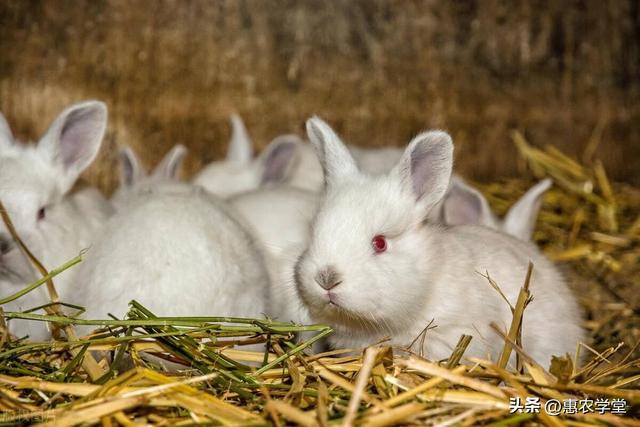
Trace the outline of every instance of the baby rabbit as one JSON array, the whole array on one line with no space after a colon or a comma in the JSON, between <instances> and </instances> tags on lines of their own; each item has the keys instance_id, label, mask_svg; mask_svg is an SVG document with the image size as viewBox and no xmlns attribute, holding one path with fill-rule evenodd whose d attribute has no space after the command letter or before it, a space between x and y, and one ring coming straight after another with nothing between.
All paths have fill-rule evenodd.
<instances>
[{"instance_id":1,"label":"baby rabbit","mask_svg":"<svg viewBox=\"0 0 640 427\"><path fill-rule=\"evenodd\" d=\"M267 163L264 174L261 178L264 187L232 196L228 201L255 237L262 250L271 281L270 296L270 306L267 311L268 315L283 321L293 321L297 323L310 323L309 316L301 312L299 301L293 290L293 268L297 259L308 243L310 232L309 227L318 205L318 193L305 190L287 185L273 185L288 181L288 174L292 171L291 164L295 159L295 151L289 150L281 155L279 161ZM300 150L300 146L295 144L294 149Z\"/></svg>"},{"instance_id":2,"label":"baby rabbit","mask_svg":"<svg viewBox=\"0 0 640 427\"><path fill-rule=\"evenodd\" d=\"M111 202L116 209L119 210L130 204L134 200L141 195L157 191L168 191L172 188L184 186L181 184L177 184L177 174L187 152L187 149L179 143L170 150L156 167L150 176L148 175L141 165L135 153L129 146L125 146L120 152L120 163L121 167L120 180L120 186L114 193L111 198Z\"/></svg>"},{"instance_id":3,"label":"baby rabbit","mask_svg":"<svg viewBox=\"0 0 640 427\"><path fill-rule=\"evenodd\" d=\"M503 219L498 218L491 209L486 199L479 191L465 183L461 178L454 175L451 180L449 189L444 199L434 211L435 219L449 225L477 224L502 231L524 241L529 241L533 233L544 193L551 187L552 183L551 179L544 179L528 190L509 210Z\"/></svg>"},{"instance_id":4,"label":"baby rabbit","mask_svg":"<svg viewBox=\"0 0 640 427\"><path fill-rule=\"evenodd\" d=\"M282 321L291 321L301 324L311 324L307 311L300 303L293 286L293 273L295 263L308 244L310 236L310 224L318 205L318 197L317 193L283 185L275 187L260 189L240 194L230 199L230 203L243 219L262 247L271 282L268 315Z\"/></svg>"},{"instance_id":5,"label":"baby rabbit","mask_svg":"<svg viewBox=\"0 0 640 427\"><path fill-rule=\"evenodd\" d=\"M131 200L127 208L116 213L107 223L101 237L81 265L79 273L83 280L77 287L78 298L75 302L87 308L86 318L103 318L109 313L121 317L126 314L129 300L135 299L159 316L198 315L260 317L265 313L268 300L268 275L261 255L252 238L224 201L197 186L175 182L171 191L154 191L142 193Z\"/></svg>"},{"instance_id":6,"label":"baby rabbit","mask_svg":"<svg viewBox=\"0 0 640 427\"><path fill-rule=\"evenodd\" d=\"M461 333L474 336L466 356L498 356L504 341L488 327L492 321L507 329L513 316L507 304L479 273L489 272L513 305L525 277L529 260L535 265L530 287L534 299L523 315L523 347L535 359L546 364L552 355L573 352L583 337L580 311L561 274L534 246L484 227L466 225L447 227L423 221L429 212L446 194L451 173L453 145L449 135L440 131L423 132L410 142L398 164L387 175L369 176L361 173L345 145L327 124L316 117L307 122L308 135L316 149L325 173L326 188L313 224L310 244L295 266L296 289L314 321L331 325L336 331L330 338L332 345L351 348L369 345L389 335L393 345L409 345L432 320L437 327L427 332L423 350L430 359L448 358Z\"/></svg>"},{"instance_id":7,"label":"baby rabbit","mask_svg":"<svg viewBox=\"0 0 640 427\"><path fill-rule=\"evenodd\" d=\"M22 144L15 140L4 117L0 113L0 197L19 235L28 247L47 269L52 269L77 256L81 250L90 246L95 235L112 213L111 206L96 189L89 187L68 194L81 173L92 163L100 148L107 123L107 107L100 101L87 101L71 105L60 114L37 144ZM15 293L40 276L9 234L4 224L0 222L0 296L6 296ZM8 325L13 334L19 336L29 335L32 340L43 340L50 336L45 323L29 321L11 320ZM49 302L47 289L43 286L2 307L7 311L23 311ZM77 270L75 266L55 278L57 291L64 302Z\"/></svg>"},{"instance_id":8,"label":"baby rabbit","mask_svg":"<svg viewBox=\"0 0 640 427\"><path fill-rule=\"evenodd\" d=\"M261 180L268 175L269 165L275 162L282 162L282 158L288 158L293 144L298 145L294 159L290 162L289 184L296 187L317 191L322 187L322 173L312 148L296 135L283 135L275 138L263 151L257 158L253 159L253 148L245 127L240 117L234 114L231 118L232 128L232 135L226 160L213 162L208 165L195 176L192 182L203 187L212 193L222 197L227 197L245 191L253 190L264 184Z\"/></svg>"}]
</instances>

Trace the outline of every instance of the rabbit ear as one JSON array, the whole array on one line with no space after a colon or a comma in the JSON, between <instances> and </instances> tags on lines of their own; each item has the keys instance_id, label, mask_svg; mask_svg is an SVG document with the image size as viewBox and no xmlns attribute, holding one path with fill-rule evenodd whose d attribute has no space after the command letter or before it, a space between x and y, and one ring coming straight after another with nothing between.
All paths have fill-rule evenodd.
<instances>
[{"instance_id":1,"label":"rabbit ear","mask_svg":"<svg viewBox=\"0 0 640 427\"><path fill-rule=\"evenodd\" d=\"M141 166L139 161L134 151L128 146L124 146L119 153L121 171L120 172L120 183L122 187L131 187L145 177L145 173Z\"/></svg>"},{"instance_id":2,"label":"rabbit ear","mask_svg":"<svg viewBox=\"0 0 640 427\"><path fill-rule=\"evenodd\" d=\"M173 147L164 157L154 170L152 175L155 178L170 180L176 179L178 174L179 169L187 153L187 149L183 145L179 144Z\"/></svg>"},{"instance_id":3,"label":"rabbit ear","mask_svg":"<svg viewBox=\"0 0 640 427\"><path fill-rule=\"evenodd\" d=\"M9 125L6 119L2 113L0 113L0 148L3 148L11 146L13 144L14 138Z\"/></svg>"},{"instance_id":4,"label":"rabbit ear","mask_svg":"<svg viewBox=\"0 0 640 427\"><path fill-rule=\"evenodd\" d=\"M260 159L263 169L261 181L261 185L284 182L288 177L298 157L298 148L303 141L296 135L283 135L275 138L266 148Z\"/></svg>"},{"instance_id":5,"label":"rabbit ear","mask_svg":"<svg viewBox=\"0 0 640 427\"><path fill-rule=\"evenodd\" d=\"M451 176L453 157L453 145L451 137L447 133L440 131L429 131L416 136L408 145L400 161L391 172L399 177L403 186L409 194L413 194L418 205L421 209L424 216L443 198L447 190Z\"/></svg>"},{"instance_id":6,"label":"rabbit ear","mask_svg":"<svg viewBox=\"0 0 640 427\"><path fill-rule=\"evenodd\" d=\"M327 123L317 117L313 117L306 122L306 128L309 139L313 145L323 168L325 180L325 186L329 187L344 179L359 173L356 163L346 146Z\"/></svg>"},{"instance_id":7,"label":"rabbit ear","mask_svg":"<svg viewBox=\"0 0 640 427\"><path fill-rule=\"evenodd\" d=\"M94 160L99 150L105 133L107 121L107 108L104 103L97 101L88 101L72 105L63 111L56 119L38 143L38 150L51 161L62 168L63 175L62 180L62 186L65 191L71 187L78 177Z\"/></svg>"},{"instance_id":8,"label":"rabbit ear","mask_svg":"<svg viewBox=\"0 0 640 427\"><path fill-rule=\"evenodd\" d=\"M450 187L444 201L444 220L446 224L452 225L477 224L491 227L495 225L494 217L486 199L479 191L465 183L462 179L454 176L451 181Z\"/></svg>"},{"instance_id":9,"label":"rabbit ear","mask_svg":"<svg viewBox=\"0 0 640 427\"><path fill-rule=\"evenodd\" d=\"M531 238L542 202L542 198L544 194L552 185L552 180L548 178L538 183L526 192L510 209L504 218L503 229L506 233L510 234L522 240L527 241Z\"/></svg>"},{"instance_id":10,"label":"rabbit ear","mask_svg":"<svg viewBox=\"0 0 640 427\"><path fill-rule=\"evenodd\" d=\"M251 162L253 155L253 149L252 142L242 119L238 114L232 114L230 118L231 126L231 136L226 159L231 162L243 164L248 164Z\"/></svg>"}]
</instances>

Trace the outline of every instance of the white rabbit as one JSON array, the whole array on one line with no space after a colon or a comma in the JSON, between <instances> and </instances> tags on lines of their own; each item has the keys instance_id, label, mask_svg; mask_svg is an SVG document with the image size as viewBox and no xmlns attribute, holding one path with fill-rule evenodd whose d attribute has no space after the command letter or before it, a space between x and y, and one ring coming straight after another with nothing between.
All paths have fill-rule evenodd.
<instances>
[{"instance_id":1,"label":"white rabbit","mask_svg":"<svg viewBox=\"0 0 640 427\"><path fill-rule=\"evenodd\" d=\"M183 191L145 193L134 199L127 209L118 212L106 224L100 240L95 244L79 272L84 281L78 284L78 299L76 303L87 307L86 318L104 318L108 312L120 317L125 315L129 301L135 299L160 316L189 316L196 315L261 317L267 304L268 276L263 260L250 235L234 217L236 213L230 211L226 203L197 186L176 183L176 188L182 186Z\"/></svg>"},{"instance_id":2,"label":"white rabbit","mask_svg":"<svg viewBox=\"0 0 640 427\"><path fill-rule=\"evenodd\" d=\"M120 163L121 167L120 176L120 186L114 193L111 198L111 202L118 211L128 205L140 195L156 191L170 191L171 188L185 188L181 184L175 185L180 167L187 151L183 145L179 144L173 147L165 156L149 176L140 163L135 153L129 146L125 146L120 152Z\"/></svg>"},{"instance_id":3,"label":"white rabbit","mask_svg":"<svg viewBox=\"0 0 640 427\"><path fill-rule=\"evenodd\" d=\"M263 187L236 195L228 199L229 203L240 216L261 246L269 273L271 286L269 291L271 304L267 312L270 316L283 321L293 321L297 323L310 323L309 316L305 312L293 290L293 268L297 259L308 243L310 235L310 224L318 205L318 193L301 189L288 185L273 185L281 182L291 170L291 164L296 158L294 149L282 152L277 162L267 162L261 180Z\"/></svg>"},{"instance_id":4,"label":"white rabbit","mask_svg":"<svg viewBox=\"0 0 640 427\"><path fill-rule=\"evenodd\" d=\"M465 183L462 178L453 175L448 191L443 200L433 211L430 215L431 219L438 220L449 225L477 224L507 233L524 241L530 241L541 205L543 195L552 185L551 179L544 179L528 190L509 210L503 219L498 218L491 209L485 197L476 189Z\"/></svg>"},{"instance_id":5,"label":"white rabbit","mask_svg":"<svg viewBox=\"0 0 640 427\"><path fill-rule=\"evenodd\" d=\"M424 132L411 141L398 164L386 175L372 177L361 173L346 147L328 125L315 117L307 122L308 135L317 150L325 171L326 189L314 222L310 245L296 265L296 289L314 321L331 325L336 330L330 341L335 346L351 348L371 344L389 335L393 345L409 345L432 320L437 327L428 331L423 349L426 355L434 359L448 358L461 333L474 336L466 356L498 356L504 341L488 327L492 321L506 329L511 322L512 314L507 304L479 273L487 272L499 285L510 302L514 304L525 277L529 260L535 265L530 288L534 298L525 312L523 322L523 343L525 351L542 363L548 363L551 355L572 353L583 336L580 311L561 274L534 246L484 227L472 226L447 227L423 221L428 213L445 195L451 174L453 145L449 135L440 131Z\"/></svg>"},{"instance_id":6,"label":"white rabbit","mask_svg":"<svg viewBox=\"0 0 640 427\"><path fill-rule=\"evenodd\" d=\"M317 192L322 186L322 171L311 146L296 135L282 135L275 138L263 151L258 157L254 159L252 144L245 127L240 117L234 114L231 118L232 128L232 135L226 160L212 162L200 171L193 179L194 183L221 197L227 197L245 191L249 191L257 188L263 184L262 179L268 175L269 164L280 162L282 157L289 157L288 151L294 149L296 153L295 159L289 163L291 170L286 172L287 180L290 185ZM274 168L280 170L283 168Z\"/></svg>"},{"instance_id":7,"label":"white rabbit","mask_svg":"<svg viewBox=\"0 0 640 427\"><path fill-rule=\"evenodd\" d=\"M96 189L88 187L68 195L80 174L91 164L100 148L107 122L107 108L101 101L87 101L70 106L60 114L37 144L23 144L15 141L4 117L0 113L0 197L12 220L18 233L28 247L47 269L52 269L77 256L81 250L90 246L94 236L112 213L111 205ZM6 230L4 223L0 223L0 296L7 296L20 290L40 276ZM50 336L45 323L30 321L10 320L9 325L12 334L19 336L29 335L31 339L42 340ZM49 299L45 286L42 287L2 307L6 311L22 311L47 303ZM77 270L75 266L53 279L63 302Z\"/></svg>"},{"instance_id":8,"label":"white rabbit","mask_svg":"<svg viewBox=\"0 0 640 427\"><path fill-rule=\"evenodd\" d=\"M381 174L386 173L394 167L400 159L403 153L402 148L392 147L364 148L352 145L347 145L348 148L359 167L362 171L374 174Z\"/></svg>"},{"instance_id":9,"label":"white rabbit","mask_svg":"<svg viewBox=\"0 0 640 427\"><path fill-rule=\"evenodd\" d=\"M320 191L323 183L323 172L311 145L294 135L284 135L275 139L258 159L252 161L252 143L240 116L232 115L232 136L228 156L226 161L212 163L200 172L193 182L203 186L215 194L227 196L259 187L267 164L273 162L273 153L278 153L278 145L290 141L297 144L297 158L292 162L291 171L286 172L286 182L291 186L312 191ZM511 208L503 220L499 219L493 212L483 195L454 173L446 198L429 214L429 219L451 225L476 224L502 231L528 242L533 232L540 207L542 197L551 184L550 180L544 180L533 187ZM376 175L388 173L398 162L404 152L401 148L393 147L365 148L352 145L346 145L362 172Z\"/></svg>"},{"instance_id":10,"label":"white rabbit","mask_svg":"<svg viewBox=\"0 0 640 427\"><path fill-rule=\"evenodd\" d=\"M319 199L317 193L286 186L260 189L240 194L230 199L230 203L246 222L249 228L262 246L271 283L268 314L272 317L282 321L291 321L301 324L311 324L310 319L305 307L301 304L293 286L293 273L295 263L308 244L310 236L310 224L316 211Z\"/></svg>"},{"instance_id":11,"label":"white rabbit","mask_svg":"<svg viewBox=\"0 0 640 427\"><path fill-rule=\"evenodd\" d=\"M317 207L318 197L317 193L294 187L287 182L287 178L297 157L297 144L290 144L282 147L287 149L280 149L278 156L273 157L272 161L266 162L263 174L259 179L261 183L261 188L237 194L227 199L229 203L241 216L247 223L254 235L271 255L278 257L285 248L293 245L306 244L309 234L308 230L311 219Z\"/></svg>"},{"instance_id":12,"label":"white rabbit","mask_svg":"<svg viewBox=\"0 0 640 427\"><path fill-rule=\"evenodd\" d=\"M278 186L269 188L263 188L239 194L229 199L229 203L247 220L259 241L265 244L269 253L275 256L279 256L285 248L294 245L306 244L309 236L309 224L315 213L318 201L318 194L290 186Z\"/></svg>"}]
</instances>

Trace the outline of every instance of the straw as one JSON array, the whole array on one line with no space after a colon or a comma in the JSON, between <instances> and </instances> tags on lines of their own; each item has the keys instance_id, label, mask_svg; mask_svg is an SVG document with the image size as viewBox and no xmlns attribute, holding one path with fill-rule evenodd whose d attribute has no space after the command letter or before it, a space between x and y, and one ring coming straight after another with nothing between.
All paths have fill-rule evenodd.
<instances>
[{"instance_id":1,"label":"straw","mask_svg":"<svg viewBox=\"0 0 640 427\"><path fill-rule=\"evenodd\" d=\"M521 134L513 133L514 142L530 167L531 175L479 186L500 215L538 179L551 176L556 184L545 197L534 239L547 255L559 263L584 310L589 341L579 345L575 355L557 355L550 364L532 359L522 338L524 312L536 289L529 286L535 266L529 267L517 300L510 304L489 270L481 273L512 312L511 322L506 330L493 323L492 328L504 342L492 361L470 352L470 343L482 337L462 335L448 359L437 362L415 354L407 356L407 347L375 346L360 352L338 348L322 354L312 354L312 344L331 337L332 329L325 325L299 325L267 319L249 319L224 316L163 317L150 311L141 301L133 301L125 318L81 319L82 308L52 298L51 305L27 312L1 311L0 322L0 421L14 424L42 422L49 425L99 424L104 425L190 425L196 423L220 425L390 426L394 425L487 426L536 425L640 425L636 412L630 412L640 404L640 296L640 189L610 181L601 163L594 159L591 168L551 147L535 148ZM589 399L625 399L627 413L558 414L513 412L509 400L515 398L538 398L542 406L550 400ZM15 340L3 331L6 321L52 322L65 329L80 325L98 328L92 335L44 343ZM12 295L0 295L0 304L16 300L80 261L78 256ZM96 363L101 374L89 375L93 368L85 362L96 354L108 355ZM269 342L262 351L247 350L245 346ZM78 313L68 316L55 308L70 306ZM305 343L295 340L300 331L311 333ZM544 322L548 320L525 317L529 321ZM422 343L428 355L429 342Z\"/></svg>"}]
</instances>

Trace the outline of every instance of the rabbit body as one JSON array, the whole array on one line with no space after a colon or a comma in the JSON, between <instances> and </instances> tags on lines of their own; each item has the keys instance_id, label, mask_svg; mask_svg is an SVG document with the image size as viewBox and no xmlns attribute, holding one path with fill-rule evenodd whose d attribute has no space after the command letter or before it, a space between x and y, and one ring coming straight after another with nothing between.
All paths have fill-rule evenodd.
<instances>
[{"instance_id":1,"label":"rabbit body","mask_svg":"<svg viewBox=\"0 0 640 427\"><path fill-rule=\"evenodd\" d=\"M135 299L159 316L197 315L261 317L267 301L268 278L261 258L250 236L229 213L224 203L203 190L185 184L184 190L141 196L132 203L126 211L116 214L107 224L100 240L80 270L86 282L81 289L81 302L88 306L87 318L103 317L109 312L121 317L126 313L128 301Z\"/></svg>"},{"instance_id":2,"label":"rabbit body","mask_svg":"<svg viewBox=\"0 0 640 427\"><path fill-rule=\"evenodd\" d=\"M289 186L279 186L272 188L260 189L238 195L230 199L230 203L243 219L262 245L271 282L268 315L283 321L292 321L299 324L310 324L310 316L297 296L293 282L293 272L296 261L308 243L310 236L310 225L318 205L318 194Z\"/></svg>"}]
</instances>

